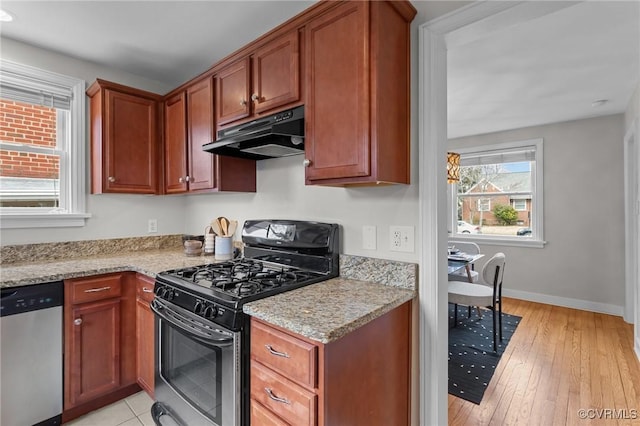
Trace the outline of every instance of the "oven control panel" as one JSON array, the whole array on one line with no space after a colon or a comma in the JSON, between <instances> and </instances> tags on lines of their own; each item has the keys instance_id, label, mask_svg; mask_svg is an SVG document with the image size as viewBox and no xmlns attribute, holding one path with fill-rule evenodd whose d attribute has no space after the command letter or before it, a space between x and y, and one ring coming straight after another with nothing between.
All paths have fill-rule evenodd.
<instances>
[{"instance_id":1,"label":"oven control panel","mask_svg":"<svg viewBox=\"0 0 640 426\"><path fill-rule=\"evenodd\" d=\"M231 330L238 330L241 326L240 321L241 315L236 314L234 310L197 296L187 291L167 285L156 283L154 291L156 296L161 299L172 303L201 317L223 326Z\"/></svg>"}]
</instances>

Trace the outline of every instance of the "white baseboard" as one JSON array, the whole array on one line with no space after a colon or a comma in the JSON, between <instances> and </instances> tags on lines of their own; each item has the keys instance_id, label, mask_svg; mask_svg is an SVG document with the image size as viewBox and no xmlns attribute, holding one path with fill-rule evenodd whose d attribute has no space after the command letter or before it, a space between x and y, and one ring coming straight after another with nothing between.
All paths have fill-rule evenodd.
<instances>
[{"instance_id":1,"label":"white baseboard","mask_svg":"<svg viewBox=\"0 0 640 426\"><path fill-rule=\"evenodd\" d=\"M636 336L635 341L635 349L636 355L639 361L640 361L640 336Z\"/></svg>"},{"instance_id":2,"label":"white baseboard","mask_svg":"<svg viewBox=\"0 0 640 426\"><path fill-rule=\"evenodd\" d=\"M522 291L510 289L504 289L502 294L506 297L512 297L518 299L570 308L582 310L613 315L622 317L624 312L624 307L620 306L595 302L578 299L568 298L543 294ZM636 350L638 350L638 344L636 343Z\"/></svg>"}]
</instances>

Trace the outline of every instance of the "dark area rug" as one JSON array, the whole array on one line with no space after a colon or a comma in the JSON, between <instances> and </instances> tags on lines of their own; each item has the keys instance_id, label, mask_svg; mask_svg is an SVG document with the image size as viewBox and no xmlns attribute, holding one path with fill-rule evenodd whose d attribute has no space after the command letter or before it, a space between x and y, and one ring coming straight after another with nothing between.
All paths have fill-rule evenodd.
<instances>
[{"instance_id":1,"label":"dark area rug","mask_svg":"<svg viewBox=\"0 0 640 426\"><path fill-rule=\"evenodd\" d=\"M502 342L498 339L497 353L493 351L492 312L488 310L482 310L483 316L479 318L476 307L472 309L471 317L468 318L467 308L463 306L458 306L458 322L457 327L453 327L454 305L449 303L449 334L448 377L448 393L476 404L480 403L498 363L521 319L520 317L503 313L503 338Z\"/></svg>"}]
</instances>

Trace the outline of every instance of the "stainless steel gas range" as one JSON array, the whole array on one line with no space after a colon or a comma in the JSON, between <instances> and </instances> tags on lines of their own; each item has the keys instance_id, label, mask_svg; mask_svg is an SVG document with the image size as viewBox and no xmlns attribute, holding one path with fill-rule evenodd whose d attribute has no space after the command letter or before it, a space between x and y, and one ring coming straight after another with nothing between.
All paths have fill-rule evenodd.
<instances>
[{"instance_id":1,"label":"stainless steel gas range","mask_svg":"<svg viewBox=\"0 0 640 426\"><path fill-rule=\"evenodd\" d=\"M183 425L232 426L249 424L249 321L241 309L245 303L339 276L339 226L335 224L288 220L252 220L244 222L242 238L244 246L244 257L223 262L166 271L157 275L155 286L155 297L151 305L156 317L156 370L155 393L156 401L151 410L156 425L176 424Z\"/></svg>"}]
</instances>

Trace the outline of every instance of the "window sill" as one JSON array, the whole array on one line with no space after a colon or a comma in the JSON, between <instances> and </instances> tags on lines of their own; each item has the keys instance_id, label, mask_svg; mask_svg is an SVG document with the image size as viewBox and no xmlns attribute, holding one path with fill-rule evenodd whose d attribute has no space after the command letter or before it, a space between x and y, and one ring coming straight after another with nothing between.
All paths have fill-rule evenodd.
<instances>
[{"instance_id":1,"label":"window sill","mask_svg":"<svg viewBox=\"0 0 640 426\"><path fill-rule=\"evenodd\" d=\"M530 248L544 248L546 241L534 239L527 237L502 237L504 238L479 234L468 234L464 235L460 234L450 235L448 239L473 242L477 244L481 244L501 246L525 247Z\"/></svg>"},{"instance_id":2,"label":"window sill","mask_svg":"<svg viewBox=\"0 0 640 426\"><path fill-rule=\"evenodd\" d=\"M91 214L77 213L27 214L5 214L0 215L0 228L5 229L59 227L78 227L85 226L86 219L91 217Z\"/></svg>"}]
</instances>

